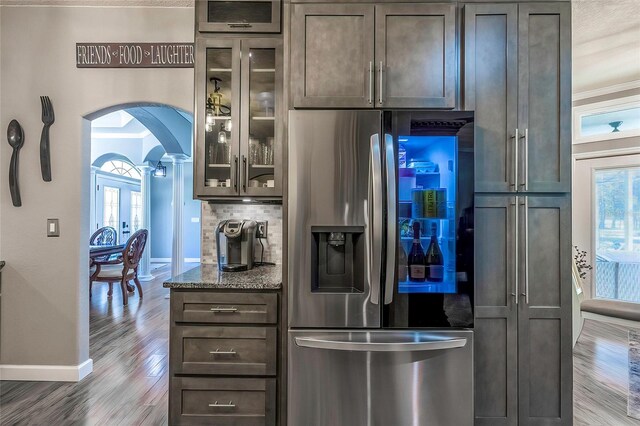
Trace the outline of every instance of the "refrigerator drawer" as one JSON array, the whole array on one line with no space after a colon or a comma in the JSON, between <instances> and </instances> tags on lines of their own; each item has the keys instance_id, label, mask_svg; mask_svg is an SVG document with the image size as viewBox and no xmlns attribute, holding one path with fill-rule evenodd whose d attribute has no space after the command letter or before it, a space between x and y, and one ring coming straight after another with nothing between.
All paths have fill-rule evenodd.
<instances>
[{"instance_id":1,"label":"refrigerator drawer","mask_svg":"<svg viewBox=\"0 0 640 426\"><path fill-rule=\"evenodd\" d=\"M174 407L170 414L169 424L174 425L262 426L267 425L275 426L276 400L276 379L224 379L181 377L172 377L171 382L171 402L170 407Z\"/></svg>"},{"instance_id":2,"label":"refrigerator drawer","mask_svg":"<svg viewBox=\"0 0 640 426\"><path fill-rule=\"evenodd\" d=\"M290 426L318 426L384 425L459 426L473 425L473 332L469 330L451 331L430 331L292 330L289 330L288 420Z\"/></svg>"},{"instance_id":3,"label":"refrigerator drawer","mask_svg":"<svg viewBox=\"0 0 640 426\"><path fill-rule=\"evenodd\" d=\"M190 290L184 292L174 291L171 296L172 312L172 321L176 322L201 323L220 323L233 324L237 323L268 324L276 324L278 316L277 305L277 294L271 293L233 293L199 292Z\"/></svg>"},{"instance_id":4,"label":"refrigerator drawer","mask_svg":"<svg viewBox=\"0 0 640 426\"><path fill-rule=\"evenodd\" d=\"M175 361L176 374L246 375L276 375L277 345L277 327L236 327L200 326L179 326L173 327L171 349L173 353L171 358Z\"/></svg>"}]
</instances>

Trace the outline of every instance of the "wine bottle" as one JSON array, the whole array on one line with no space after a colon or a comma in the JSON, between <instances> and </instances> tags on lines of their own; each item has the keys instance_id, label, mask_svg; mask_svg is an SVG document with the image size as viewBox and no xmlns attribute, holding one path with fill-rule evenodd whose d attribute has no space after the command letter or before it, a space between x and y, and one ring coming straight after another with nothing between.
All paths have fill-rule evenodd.
<instances>
[{"instance_id":1,"label":"wine bottle","mask_svg":"<svg viewBox=\"0 0 640 426\"><path fill-rule=\"evenodd\" d=\"M408 277L408 261L406 253L399 239L398 246L398 282L406 282Z\"/></svg>"},{"instance_id":2,"label":"wine bottle","mask_svg":"<svg viewBox=\"0 0 640 426\"><path fill-rule=\"evenodd\" d=\"M443 255L437 240L437 227L435 223L431 227L431 239L427 250L425 263L427 280L435 282L443 282L444 268Z\"/></svg>"},{"instance_id":3,"label":"wine bottle","mask_svg":"<svg viewBox=\"0 0 640 426\"><path fill-rule=\"evenodd\" d=\"M420 282L424 282L426 278L425 269L425 255L420 242L420 222L416 220L413 223L413 243L408 257L409 277L409 281Z\"/></svg>"}]
</instances>

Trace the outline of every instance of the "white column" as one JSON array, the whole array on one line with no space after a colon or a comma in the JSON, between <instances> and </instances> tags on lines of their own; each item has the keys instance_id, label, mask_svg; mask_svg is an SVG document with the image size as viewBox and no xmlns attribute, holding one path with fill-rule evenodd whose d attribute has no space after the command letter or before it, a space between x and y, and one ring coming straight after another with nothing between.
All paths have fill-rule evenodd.
<instances>
[{"instance_id":1,"label":"white column","mask_svg":"<svg viewBox=\"0 0 640 426\"><path fill-rule=\"evenodd\" d=\"M173 199L172 197L173 215L172 262L171 267L172 277L182 273L184 268L183 233L183 219L184 197L184 181L183 164L187 156L182 154L169 154L173 162Z\"/></svg>"},{"instance_id":2,"label":"white column","mask_svg":"<svg viewBox=\"0 0 640 426\"><path fill-rule=\"evenodd\" d=\"M140 281L149 281L154 278L150 271L151 237L150 227L151 219L150 215L151 203L150 192L151 194L151 176L152 168L148 165L141 165L143 166L138 166L141 171L141 184L142 206L142 228L148 230L148 236L143 256L141 260L139 273L138 276Z\"/></svg>"},{"instance_id":3,"label":"white column","mask_svg":"<svg viewBox=\"0 0 640 426\"><path fill-rule=\"evenodd\" d=\"M97 185L96 178L96 171L100 169L95 166L91 166L90 177L90 184L91 188L90 193L90 230L89 235L91 235L98 229L97 225L96 196Z\"/></svg>"}]
</instances>

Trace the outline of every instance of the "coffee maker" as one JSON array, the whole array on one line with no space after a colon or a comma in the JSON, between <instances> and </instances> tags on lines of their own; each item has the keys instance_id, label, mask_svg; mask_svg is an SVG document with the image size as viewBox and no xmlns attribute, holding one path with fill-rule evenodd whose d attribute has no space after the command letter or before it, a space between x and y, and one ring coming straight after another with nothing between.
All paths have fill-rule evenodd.
<instances>
[{"instance_id":1,"label":"coffee maker","mask_svg":"<svg viewBox=\"0 0 640 426\"><path fill-rule=\"evenodd\" d=\"M253 268L254 264L254 248L256 236L257 222L250 220L240 220L231 219L221 221L216 228L215 232L216 236L217 258L218 267L220 271L230 272L245 271Z\"/></svg>"}]
</instances>

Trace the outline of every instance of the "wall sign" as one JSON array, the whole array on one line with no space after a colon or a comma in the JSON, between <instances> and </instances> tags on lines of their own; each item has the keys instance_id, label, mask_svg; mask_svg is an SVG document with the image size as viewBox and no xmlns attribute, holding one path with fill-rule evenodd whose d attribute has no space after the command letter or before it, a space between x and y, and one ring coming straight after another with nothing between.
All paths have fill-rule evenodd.
<instances>
[{"instance_id":1,"label":"wall sign","mask_svg":"<svg viewBox=\"0 0 640 426\"><path fill-rule=\"evenodd\" d=\"M194 66L194 43L76 43L76 62L77 68L190 68Z\"/></svg>"}]
</instances>

